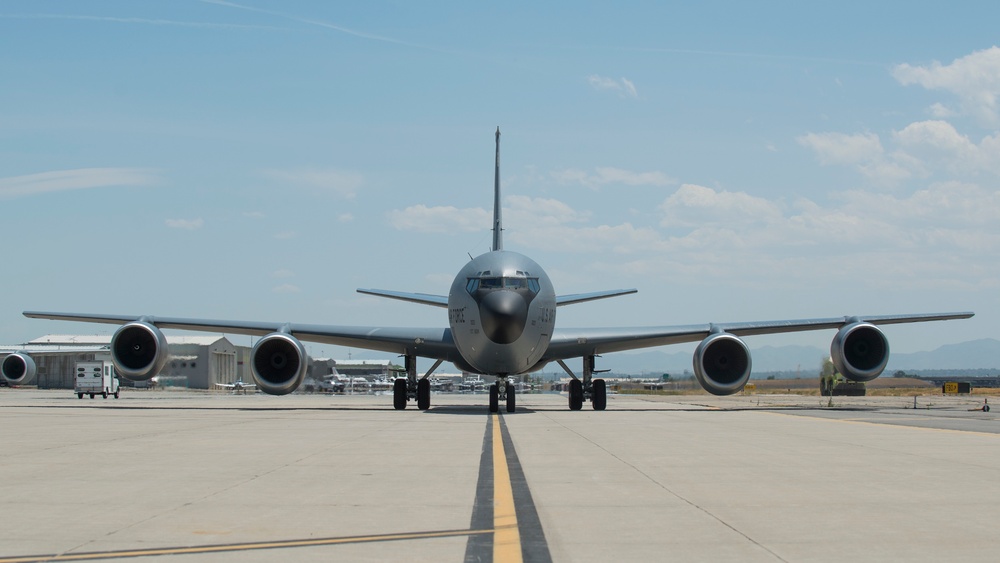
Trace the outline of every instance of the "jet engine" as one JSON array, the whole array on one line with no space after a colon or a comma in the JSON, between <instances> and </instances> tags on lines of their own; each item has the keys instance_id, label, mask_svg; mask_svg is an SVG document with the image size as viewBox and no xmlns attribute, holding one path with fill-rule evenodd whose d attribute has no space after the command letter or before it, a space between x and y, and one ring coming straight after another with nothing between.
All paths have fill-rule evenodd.
<instances>
[{"instance_id":1,"label":"jet engine","mask_svg":"<svg viewBox=\"0 0 1000 563\"><path fill-rule=\"evenodd\" d=\"M744 342L734 335L723 332L717 332L710 335L699 344L694 353L693 364L695 375L703 388L714 395L728 395L741 391L751 375L751 355Z\"/></svg>"},{"instance_id":2,"label":"jet engine","mask_svg":"<svg viewBox=\"0 0 1000 563\"><path fill-rule=\"evenodd\" d=\"M858 382L866 382L874 379L880 375L887 365L889 354L889 347L888 342L881 330L869 323L857 322L842 327L835 336L831 344L831 359L837 371L849 379Z\"/></svg>"},{"instance_id":3,"label":"jet engine","mask_svg":"<svg viewBox=\"0 0 1000 563\"><path fill-rule=\"evenodd\" d=\"M36 371L36 365L33 359L27 354L22 352L9 354L0 365L0 371L4 380L11 384L20 384L29 382L34 378Z\"/></svg>"},{"instance_id":4,"label":"jet engine","mask_svg":"<svg viewBox=\"0 0 1000 563\"><path fill-rule=\"evenodd\" d=\"M300 385L304 378L307 368L307 354L301 342L289 334L277 332L268 335L259 340L252 350L251 361L253 373L261 389L268 394L277 395L284 395L292 392Z\"/></svg>"},{"instance_id":5,"label":"jet engine","mask_svg":"<svg viewBox=\"0 0 1000 563\"><path fill-rule=\"evenodd\" d=\"M160 330L152 324L140 320L126 324L119 328L112 337L111 344L112 359L118 374L133 381L143 381L148 380L157 375L163 368L169 357L166 339Z\"/></svg>"}]
</instances>

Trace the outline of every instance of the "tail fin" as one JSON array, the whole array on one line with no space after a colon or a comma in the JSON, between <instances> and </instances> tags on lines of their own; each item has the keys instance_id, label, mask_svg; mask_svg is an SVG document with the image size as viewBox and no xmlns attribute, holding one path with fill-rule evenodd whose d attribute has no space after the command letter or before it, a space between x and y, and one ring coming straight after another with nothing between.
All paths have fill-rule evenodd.
<instances>
[{"instance_id":1,"label":"tail fin","mask_svg":"<svg viewBox=\"0 0 1000 563\"><path fill-rule=\"evenodd\" d=\"M500 186L500 172L499 153L500 131L497 126L496 135L496 149L495 172L495 189L492 251L498 251L503 250L502 233L501 203Z\"/></svg>"}]
</instances>

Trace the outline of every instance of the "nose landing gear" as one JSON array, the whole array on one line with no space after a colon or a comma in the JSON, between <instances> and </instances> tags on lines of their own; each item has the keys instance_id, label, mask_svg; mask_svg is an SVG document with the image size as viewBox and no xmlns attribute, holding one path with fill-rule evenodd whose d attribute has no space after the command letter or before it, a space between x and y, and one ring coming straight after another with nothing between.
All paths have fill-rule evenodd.
<instances>
[{"instance_id":1,"label":"nose landing gear","mask_svg":"<svg viewBox=\"0 0 1000 563\"><path fill-rule=\"evenodd\" d=\"M514 385L509 381L504 382L498 381L489 386L489 412L494 413L499 412L499 406L501 402L506 402L506 412L511 413L515 412L516 408L516 397Z\"/></svg>"}]
</instances>

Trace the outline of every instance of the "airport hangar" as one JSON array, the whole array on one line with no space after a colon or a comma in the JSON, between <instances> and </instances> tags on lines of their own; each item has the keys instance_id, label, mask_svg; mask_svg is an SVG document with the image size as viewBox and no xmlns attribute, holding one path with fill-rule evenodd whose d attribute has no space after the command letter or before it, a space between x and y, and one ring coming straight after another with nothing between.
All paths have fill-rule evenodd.
<instances>
[{"instance_id":1,"label":"airport hangar","mask_svg":"<svg viewBox=\"0 0 1000 563\"><path fill-rule=\"evenodd\" d=\"M158 376L162 380L175 382L180 386L203 389L213 388L215 383L232 383L238 380L251 350L246 347L236 346L223 336L167 336L170 360ZM37 370L34 383L39 389L74 389L77 361L111 361L110 349L111 335L71 335L49 334L17 346L0 346L0 358L14 352L27 352L35 361Z\"/></svg>"},{"instance_id":2,"label":"airport hangar","mask_svg":"<svg viewBox=\"0 0 1000 563\"><path fill-rule=\"evenodd\" d=\"M249 370L251 347L234 345L226 336L216 335L186 336L166 335L170 359L157 377L159 384L196 389L214 389L216 383L253 382L253 377ZM35 379L27 384L36 386L40 389L74 389L75 363L85 361L110 361L110 335L69 335L49 334L20 345L0 345L0 361L9 354L15 352L26 352L34 359L37 369ZM368 379L391 376L394 366L390 360L348 360L314 359L310 357L307 376L319 380L331 374L334 367L343 375L364 377ZM134 384L126 379L121 379L127 385Z\"/></svg>"}]
</instances>

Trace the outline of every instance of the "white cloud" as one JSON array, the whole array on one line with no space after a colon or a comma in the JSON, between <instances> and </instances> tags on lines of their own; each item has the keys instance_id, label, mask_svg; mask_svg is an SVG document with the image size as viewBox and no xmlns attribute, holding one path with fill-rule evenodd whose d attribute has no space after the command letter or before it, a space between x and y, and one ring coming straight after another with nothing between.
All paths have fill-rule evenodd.
<instances>
[{"instance_id":1,"label":"white cloud","mask_svg":"<svg viewBox=\"0 0 1000 563\"><path fill-rule=\"evenodd\" d=\"M994 225L1000 224L1000 191L991 191L975 184L952 181L947 181L933 184L906 197L900 197L856 191L847 192L842 196L843 208L846 212L871 220L878 218L903 226L909 224L925 225L931 223L937 228L980 230L984 227L1000 232Z\"/></svg>"},{"instance_id":2,"label":"white cloud","mask_svg":"<svg viewBox=\"0 0 1000 563\"><path fill-rule=\"evenodd\" d=\"M1000 48L994 46L988 49L974 52L944 65L937 61L925 66L914 66L907 64L900 64L893 68L892 76L903 85L918 84L929 90L944 90L957 96L962 113L969 114L981 119L990 125L995 125L1000 121L998 113L998 97L1000 97ZM936 104L932 108L939 116L944 106Z\"/></svg>"},{"instance_id":3,"label":"white cloud","mask_svg":"<svg viewBox=\"0 0 1000 563\"><path fill-rule=\"evenodd\" d=\"M4 178L0 178L0 198L10 198L62 191L120 186L144 186L158 182L159 178L154 170L135 168L86 168L48 172Z\"/></svg>"},{"instance_id":4,"label":"white cloud","mask_svg":"<svg viewBox=\"0 0 1000 563\"><path fill-rule=\"evenodd\" d=\"M278 240L289 240L295 238L297 235L297 233L293 231L285 231L274 234L274 238Z\"/></svg>"},{"instance_id":5,"label":"white cloud","mask_svg":"<svg viewBox=\"0 0 1000 563\"><path fill-rule=\"evenodd\" d=\"M348 199L353 199L364 183L364 177L359 173L334 169L308 169L279 170L275 169L264 170L263 174L268 177L284 184L290 184L315 189L325 193L330 193Z\"/></svg>"},{"instance_id":6,"label":"white cloud","mask_svg":"<svg viewBox=\"0 0 1000 563\"><path fill-rule=\"evenodd\" d=\"M815 151L822 165L854 165L868 163L878 159L885 153L877 134L867 133L850 135L836 132L829 132L825 133L809 133L797 139L799 143Z\"/></svg>"},{"instance_id":7,"label":"white cloud","mask_svg":"<svg viewBox=\"0 0 1000 563\"><path fill-rule=\"evenodd\" d=\"M628 222L618 225L576 226L567 223L519 223L507 232L507 239L518 245L547 251L571 253L584 253L599 256L611 253L621 256L647 252L654 249L658 257L662 249L663 239L655 229L648 227L637 227Z\"/></svg>"},{"instance_id":8,"label":"white cloud","mask_svg":"<svg viewBox=\"0 0 1000 563\"><path fill-rule=\"evenodd\" d=\"M932 148L938 151L945 152L956 155L969 155L975 151L976 147L966 136L962 135L950 124L944 121L924 121L912 123L895 134L897 140L905 146L916 146L920 145Z\"/></svg>"},{"instance_id":9,"label":"white cloud","mask_svg":"<svg viewBox=\"0 0 1000 563\"><path fill-rule=\"evenodd\" d=\"M898 289L918 287L991 287L1000 285L1000 264L982 260L984 249L1000 248L1000 191L975 184L950 181L934 183L909 195L855 190L835 193L827 204L803 198L793 202L687 184L680 186L662 202L660 225L650 226L628 222L617 224L594 224L589 213L576 210L563 202L511 196L507 241L532 252L555 252L586 255L587 272L625 272L659 282L735 280L748 285L801 287L804 282L819 287L835 287L846 282ZM979 264L975 270L955 264Z\"/></svg>"},{"instance_id":10,"label":"white cloud","mask_svg":"<svg viewBox=\"0 0 1000 563\"><path fill-rule=\"evenodd\" d=\"M781 208L774 203L742 192L716 191L710 188L691 184L684 184L662 204L661 208L664 214L661 225L668 227L685 226L700 226L710 222L729 226L765 223L773 222L782 216Z\"/></svg>"},{"instance_id":11,"label":"white cloud","mask_svg":"<svg viewBox=\"0 0 1000 563\"><path fill-rule=\"evenodd\" d=\"M909 124L901 130L893 132L890 141L898 147L891 151L886 150L878 136L871 133L849 134L837 133L809 133L798 138L799 143L813 150L823 165L841 165L853 167L876 185L895 186L908 179L926 177L938 171L968 177L983 173L1000 174L1000 134L986 136L978 143L957 131L953 125L943 120L928 120Z\"/></svg>"},{"instance_id":12,"label":"white cloud","mask_svg":"<svg viewBox=\"0 0 1000 563\"><path fill-rule=\"evenodd\" d=\"M956 116L957 114L955 111L947 107L940 103L935 103L930 106L929 111L933 117L943 119Z\"/></svg>"},{"instance_id":13,"label":"white cloud","mask_svg":"<svg viewBox=\"0 0 1000 563\"><path fill-rule=\"evenodd\" d=\"M272 277L277 278L290 278L295 276L294 272L287 269L280 269L272 272Z\"/></svg>"},{"instance_id":14,"label":"white cloud","mask_svg":"<svg viewBox=\"0 0 1000 563\"><path fill-rule=\"evenodd\" d=\"M589 213L579 212L563 202L554 199L542 198L534 198L518 195L513 195L506 198L507 207L503 210L506 217L513 217L511 225L517 224L526 225L580 223L589 219Z\"/></svg>"},{"instance_id":15,"label":"white cloud","mask_svg":"<svg viewBox=\"0 0 1000 563\"><path fill-rule=\"evenodd\" d=\"M636 227L628 223L617 225L590 225L592 213L576 210L564 202L554 199L513 195L507 197L504 212L507 219L505 228L507 240L520 247L559 252L582 253L611 253L626 255L656 247L661 237L654 229L646 227Z\"/></svg>"},{"instance_id":16,"label":"white cloud","mask_svg":"<svg viewBox=\"0 0 1000 563\"><path fill-rule=\"evenodd\" d=\"M875 184L885 186L894 186L900 182L916 175L920 176L925 174L920 162L902 151L886 152L878 135L873 133L847 134L834 132L811 133L798 137L798 143L813 150L823 165L843 165L852 166Z\"/></svg>"},{"instance_id":17,"label":"white cloud","mask_svg":"<svg viewBox=\"0 0 1000 563\"><path fill-rule=\"evenodd\" d=\"M895 138L909 153L918 155L929 163L946 169L953 173L968 175L984 172L1000 174L1000 135L987 136L978 144L959 132L949 122L935 120L912 123L895 134Z\"/></svg>"},{"instance_id":18,"label":"white cloud","mask_svg":"<svg viewBox=\"0 0 1000 563\"><path fill-rule=\"evenodd\" d=\"M343 213L337 216L338 222L344 223L353 222L354 218L353 214L349 213Z\"/></svg>"},{"instance_id":19,"label":"white cloud","mask_svg":"<svg viewBox=\"0 0 1000 563\"><path fill-rule=\"evenodd\" d=\"M598 167L591 173L577 169L569 169L550 173L552 178L561 184L578 184L595 189L606 185L645 186L665 186L675 184L676 180L658 171L646 172L637 172L611 167Z\"/></svg>"},{"instance_id":20,"label":"white cloud","mask_svg":"<svg viewBox=\"0 0 1000 563\"><path fill-rule=\"evenodd\" d=\"M272 292L285 294L292 293L297 293L302 292L300 288L294 284L286 283L272 288Z\"/></svg>"},{"instance_id":21,"label":"white cloud","mask_svg":"<svg viewBox=\"0 0 1000 563\"><path fill-rule=\"evenodd\" d=\"M488 228L492 221L492 213L480 208L469 208L461 209L451 206L428 207L421 204L400 210L391 210L388 214L389 222L398 230L433 233L475 232Z\"/></svg>"},{"instance_id":22,"label":"white cloud","mask_svg":"<svg viewBox=\"0 0 1000 563\"><path fill-rule=\"evenodd\" d=\"M199 218L194 219L166 219L165 223L168 227L183 230L197 230L203 227L204 223L203 219Z\"/></svg>"},{"instance_id":23,"label":"white cloud","mask_svg":"<svg viewBox=\"0 0 1000 563\"><path fill-rule=\"evenodd\" d=\"M616 92L620 97L638 99L638 94L633 82L623 77L618 80L593 74L588 77L588 83L595 89L603 91L609 91Z\"/></svg>"}]
</instances>

